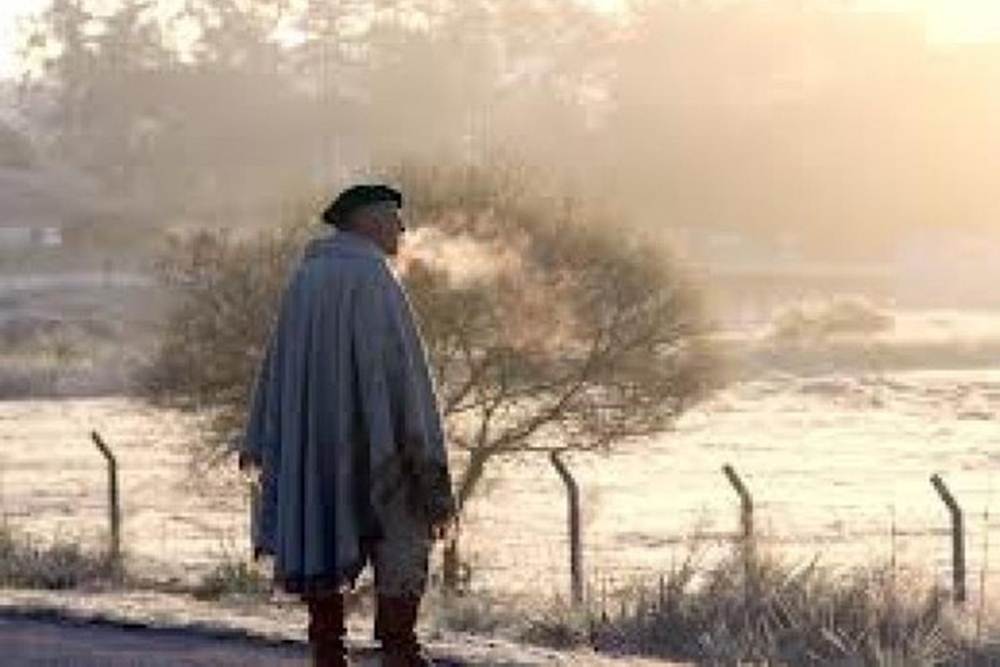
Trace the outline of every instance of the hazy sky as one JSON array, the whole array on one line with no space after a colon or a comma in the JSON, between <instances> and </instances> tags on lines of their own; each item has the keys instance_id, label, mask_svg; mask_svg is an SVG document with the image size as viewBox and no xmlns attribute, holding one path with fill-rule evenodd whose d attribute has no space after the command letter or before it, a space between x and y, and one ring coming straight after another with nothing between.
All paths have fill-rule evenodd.
<instances>
[{"instance_id":1,"label":"hazy sky","mask_svg":"<svg viewBox=\"0 0 1000 667\"><path fill-rule=\"evenodd\" d=\"M913 11L923 13L928 40L941 44L976 41L1000 41L1000 0L858 0L854 5L869 10ZM45 6L48 0L3 0L0 4L0 77L10 76L16 69L16 57L15 53L17 18ZM582 0L607 11L614 11L625 0ZM100 0L106 3L113 0Z\"/></svg>"},{"instance_id":2,"label":"hazy sky","mask_svg":"<svg viewBox=\"0 0 1000 667\"><path fill-rule=\"evenodd\" d=\"M27 13L35 11L46 4L45 0L6 0L0 4L0 76L6 77L12 74L16 66L16 57L15 53L17 21L18 17Z\"/></svg>"}]
</instances>

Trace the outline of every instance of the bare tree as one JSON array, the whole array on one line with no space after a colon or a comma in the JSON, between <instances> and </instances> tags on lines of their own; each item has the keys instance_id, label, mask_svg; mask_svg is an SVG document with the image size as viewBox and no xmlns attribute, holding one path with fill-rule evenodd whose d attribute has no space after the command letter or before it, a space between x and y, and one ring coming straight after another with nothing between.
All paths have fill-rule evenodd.
<instances>
[{"instance_id":1,"label":"bare tree","mask_svg":"<svg viewBox=\"0 0 1000 667\"><path fill-rule=\"evenodd\" d=\"M627 236L624 225L592 214L578 200L545 194L529 172L492 167L451 169L412 167L391 170L388 177L403 188L415 231L400 267L421 326L436 377L449 438L460 459L457 495L462 506L474 495L486 469L497 457L514 452L605 449L622 440L662 432L712 384L714 363L705 341L698 296L666 249L651 239ZM303 237L300 225L292 236L237 242L210 235L176 247L169 274L185 297L168 326L161 353L151 373L153 396L214 408L210 432L219 453L239 434L253 375L276 308L284 273Z\"/></svg>"},{"instance_id":2,"label":"bare tree","mask_svg":"<svg viewBox=\"0 0 1000 667\"><path fill-rule=\"evenodd\" d=\"M416 227L436 232L426 245L461 239L464 256L420 256L403 268L436 373L451 440L468 456L458 487L460 504L471 497L488 463L497 455L514 452L558 449L599 450L623 439L661 432L713 382L713 365L703 337L703 322L697 294L670 255L650 238L628 238L627 227L589 215L580 202L536 193L519 177L503 179L487 170L465 169L423 183L400 174L406 190L416 202Z\"/></svg>"},{"instance_id":3,"label":"bare tree","mask_svg":"<svg viewBox=\"0 0 1000 667\"><path fill-rule=\"evenodd\" d=\"M159 280L173 292L176 298L162 329L158 349L140 375L139 384L146 398L156 404L205 413L203 439L196 453L209 463L220 462L228 455L233 438L240 433L244 422L249 393L263 355L288 271L310 234L306 225L292 222L306 220L305 214L290 212L285 224L275 231L239 236L223 230L205 230L188 236L170 238L157 265Z\"/></svg>"}]
</instances>

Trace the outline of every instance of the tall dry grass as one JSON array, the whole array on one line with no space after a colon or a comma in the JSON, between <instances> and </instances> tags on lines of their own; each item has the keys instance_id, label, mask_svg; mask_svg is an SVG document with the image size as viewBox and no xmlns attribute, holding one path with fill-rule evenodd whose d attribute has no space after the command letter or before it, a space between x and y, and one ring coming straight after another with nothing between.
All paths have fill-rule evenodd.
<instances>
[{"instance_id":1,"label":"tall dry grass","mask_svg":"<svg viewBox=\"0 0 1000 667\"><path fill-rule=\"evenodd\" d=\"M121 562L113 559L107 554L88 551L75 541L61 540L45 545L36 543L26 536L15 532L5 524L0 524L0 587L44 589L57 590L80 588L86 586L105 586L121 582L123 575Z\"/></svg>"},{"instance_id":2,"label":"tall dry grass","mask_svg":"<svg viewBox=\"0 0 1000 667\"><path fill-rule=\"evenodd\" d=\"M700 568L693 557L658 579L631 582L602 592L592 585L588 603L577 608L561 599L546 602L473 596L440 600L435 604L437 623L452 630L506 634L518 640L554 647L589 646L603 653L646 656L711 665L830 665L858 667L1000 665L1000 649L994 649L988 632L978 639L964 615L951 605L948 592L919 572L882 565L841 570L812 563L796 565L766 556L747 569L741 552L735 551L712 566Z\"/></svg>"}]
</instances>

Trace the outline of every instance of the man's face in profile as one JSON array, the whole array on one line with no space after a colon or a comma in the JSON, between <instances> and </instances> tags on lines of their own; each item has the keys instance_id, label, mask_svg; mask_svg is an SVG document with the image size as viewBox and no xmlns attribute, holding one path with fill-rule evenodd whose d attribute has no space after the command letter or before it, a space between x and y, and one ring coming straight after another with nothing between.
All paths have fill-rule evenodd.
<instances>
[{"instance_id":1,"label":"man's face in profile","mask_svg":"<svg viewBox=\"0 0 1000 667\"><path fill-rule=\"evenodd\" d=\"M387 203L372 207L371 214L373 238L386 255L394 256L398 253L401 234L405 229L398 207L391 203Z\"/></svg>"}]
</instances>

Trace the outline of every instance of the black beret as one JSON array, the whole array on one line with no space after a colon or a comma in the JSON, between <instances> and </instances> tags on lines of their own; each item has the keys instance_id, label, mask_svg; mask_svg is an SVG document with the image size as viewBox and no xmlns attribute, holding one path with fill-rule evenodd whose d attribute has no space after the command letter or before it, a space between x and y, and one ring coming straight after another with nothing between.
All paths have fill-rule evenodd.
<instances>
[{"instance_id":1,"label":"black beret","mask_svg":"<svg viewBox=\"0 0 1000 667\"><path fill-rule=\"evenodd\" d=\"M363 184L349 187L343 191L327 206L322 215L323 221L334 226L341 226L346 222L353 211L364 206L384 202L392 202L398 207L402 207L403 198L400 192L388 186L379 184Z\"/></svg>"}]
</instances>

